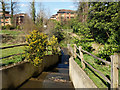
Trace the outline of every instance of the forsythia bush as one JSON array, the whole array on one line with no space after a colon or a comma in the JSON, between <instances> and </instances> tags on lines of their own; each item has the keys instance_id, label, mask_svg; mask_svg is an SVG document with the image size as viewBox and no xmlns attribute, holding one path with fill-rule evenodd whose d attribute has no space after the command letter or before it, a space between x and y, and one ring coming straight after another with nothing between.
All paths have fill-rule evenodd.
<instances>
[{"instance_id":1,"label":"forsythia bush","mask_svg":"<svg viewBox=\"0 0 120 90\"><path fill-rule=\"evenodd\" d=\"M42 64L43 56L47 55L46 54L46 50L48 47L49 45L52 49L52 54L58 54L59 51L57 50L58 46L58 42L56 37L53 35L48 42L48 36L46 34L42 33L38 32L40 31L35 30L34 29L32 33L31 31L31 34L26 36L26 41L28 42L29 46L25 48L27 49L25 50L26 52L26 57L30 62L34 64L34 66L38 66L41 62Z\"/></svg>"},{"instance_id":2,"label":"forsythia bush","mask_svg":"<svg viewBox=\"0 0 120 90\"><path fill-rule=\"evenodd\" d=\"M58 54L58 49L57 51L58 43L57 38L55 38L54 34L50 39L48 43L49 44L47 45L52 47L52 53L54 54Z\"/></svg>"},{"instance_id":3,"label":"forsythia bush","mask_svg":"<svg viewBox=\"0 0 120 90\"><path fill-rule=\"evenodd\" d=\"M47 38L48 38L46 34L41 33L36 30L32 30L34 31L30 34L32 35L27 35L26 37L26 41L27 41L29 45L26 50L26 58L32 63L36 66L38 66L42 61L43 56L45 55L46 47L48 42Z\"/></svg>"}]
</instances>

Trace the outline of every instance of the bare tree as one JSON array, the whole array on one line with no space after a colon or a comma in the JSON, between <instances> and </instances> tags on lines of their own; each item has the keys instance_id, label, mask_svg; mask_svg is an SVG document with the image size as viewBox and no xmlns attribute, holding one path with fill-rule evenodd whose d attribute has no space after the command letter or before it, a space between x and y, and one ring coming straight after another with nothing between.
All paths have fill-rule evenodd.
<instances>
[{"instance_id":1,"label":"bare tree","mask_svg":"<svg viewBox=\"0 0 120 90\"><path fill-rule=\"evenodd\" d=\"M38 4L39 8L38 6L39 10L37 14L36 21L37 30L38 28L40 31L44 31L44 27L46 24L48 20L47 15L46 11L45 13L46 10L44 6L44 4L43 6L41 2L39 3Z\"/></svg>"},{"instance_id":2,"label":"bare tree","mask_svg":"<svg viewBox=\"0 0 120 90\"><path fill-rule=\"evenodd\" d=\"M43 3L39 3L39 10L37 14L37 23L41 25L43 25L43 20L45 17L45 9L43 5L41 4Z\"/></svg>"},{"instance_id":3,"label":"bare tree","mask_svg":"<svg viewBox=\"0 0 120 90\"><path fill-rule=\"evenodd\" d=\"M31 14L33 23L35 24L35 19L36 17L35 12L36 14L35 5L35 0L34 0L30 3L31 9Z\"/></svg>"},{"instance_id":4,"label":"bare tree","mask_svg":"<svg viewBox=\"0 0 120 90\"><path fill-rule=\"evenodd\" d=\"M1 2L2 8L2 13L4 14L2 14L4 26L5 26L5 13L6 9L5 5L6 5L4 1L2 0L0 2Z\"/></svg>"},{"instance_id":5,"label":"bare tree","mask_svg":"<svg viewBox=\"0 0 120 90\"><path fill-rule=\"evenodd\" d=\"M35 8L35 0L33 0L33 1L29 3L29 6L26 12L27 12L27 14L24 18L24 23L21 25L23 29L26 34L29 34L31 31L36 29L36 21Z\"/></svg>"},{"instance_id":6,"label":"bare tree","mask_svg":"<svg viewBox=\"0 0 120 90\"><path fill-rule=\"evenodd\" d=\"M78 13L78 19L82 22L86 22L87 18L88 10L88 2L80 2L76 3L78 4L77 15Z\"/></svg>"},{"instance_id":7,"label":"bare tree","mask_svg":"<svg viewBox=\"0 0 120 90\"><path fill-rule=\"evenodd\" d=\"M11 20L12 26L14 24L14 20L13 16L17 10L17 13L19 11L18 8L18 4L17 6L18 2L13 2L15 1L11 0Z\"/></svg>"},{"instance_id":8,"label":"bare tree","mask_svg":"<svg viewBox=\"0 0 120 90\"><path fill-rule=\"evenodd\" d=\"M27 15L26 15L24 19L24 23L22 25L25 33L28 34L30 33L28 32L31 32L34 28L34 24L31 18Z\"/></svg>"},{"instance_id":9,"label":"bare tree","mask_svg":"<svg viewBox=\"0 0 120 90\"><path fill-rule=\"evenodd\" d=\"M48 20L47 25L47 29L45 30L45 34L46 33L50 36L54 35L55 31L56 33L55 29L56 21L52 20Z\"/></svg>"}]
</instances>

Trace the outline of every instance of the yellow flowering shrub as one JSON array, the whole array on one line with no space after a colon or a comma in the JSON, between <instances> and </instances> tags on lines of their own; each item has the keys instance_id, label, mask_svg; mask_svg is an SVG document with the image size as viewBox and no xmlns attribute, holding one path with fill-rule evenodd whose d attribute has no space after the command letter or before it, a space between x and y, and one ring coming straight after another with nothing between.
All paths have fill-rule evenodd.
<instances>
[{"instance_id":1,"label":"yellow flowering shrub","mask_svg":"<svg viewBox=\"0 0 120 90\"><path fill-rule=\"evenodd\" d=\"M49 44L47 45L52 47L52 53L54 54L58 54L58 48L57 50L58 44L57 38L53 35L50 39L48 43Z\"/></svg>"},{"instance_id":2,"label":"yellow flowering shrub","mask_svg":"<svg viewBox=\"0 0 120 90\"><path fill-rule=\"evenodd\" d=\"M27 41L29 45L25 51L26 51L26 58L32 63L36 66L38 66L42 61L43 57L45 54L46 49L48 42L47 38L49 37L46 35L46 34L38 32L37 30L33 30L30 35L27 35L26 37L26 41Z\"/></svg>"},{"instance_id":3,"label":"yellow flowering shrub","mask_svg":"<svg viewBox=\"0 0 120 90\"><path fill-rule=\"evenodd\" d=\"M53 49L51 50L52 54L58 54L58 43L57 39L54 35L49 39L51 40L48 40L48 36L46 34L38 32L37 30L33 30L30 35L27 35L26 38L27 43L28 41L29 46L25 48L27 49L25 50L26 52L26 56L27 60L29 60L32 64L33 62L34 66L38 66L41 62L42 64L43 56L46 55L46 50L47 52L46 48L47 50L49 46Z\"/></svg>"}]
</instances>

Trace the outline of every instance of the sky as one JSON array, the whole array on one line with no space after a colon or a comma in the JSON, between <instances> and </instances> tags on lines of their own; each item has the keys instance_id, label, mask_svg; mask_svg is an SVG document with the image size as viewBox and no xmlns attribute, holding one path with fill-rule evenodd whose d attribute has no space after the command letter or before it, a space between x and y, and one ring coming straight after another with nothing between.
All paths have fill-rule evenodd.
<instances>
[{"instance_id":1,"label":"sky","mask_svg":"<svg viewBox=\"0 0 120 90\"><path fill-rule=\"evenodd\" d=\"M50 16L51 15L57 14L57 11L60 9L64 9L77 10L77 7L75 3L76 2L80 1L81 2L88 1L92 1L90 0L35 0L36 4L35 7L36 5L36 15L40 10L40 5L43 9L43 6L46 12L49 12ZM18 2L19 10L18 8L19 13L30 13L30 2L34 0L14 0L12 1ZM12 0L5 0L3 1L9 2ZM92 0L94 1L99 1L97 0ZM41 1L41 6L40 4ZM106 1L108 0L104 0Z\"/></svg>"},{"instance_id":2,"label":"sky","mask_svg":"<svg viewBox=\"0 0 120 90\"><path fill-rule=\"evenodd\" d=\"M36 10L36 15L40 10L40 5L43 9L43 6L45 10L47 13L48 11L50 15L58 14L57 13L57 11L60 9L64 9L77 10L77 8L75 4L75 1L77 0L35 0L36 4L35 3L36 8L35 6ZM12 1L18 2L18 8L17 12L20 13L30 13L30 2L33 0L14 0ZM10 3L11 0L4 0L5 2ZM40 4L41 2L41 6Z\"/></svg>"},{"instance_id":3,"label":"sky","mask_svg":"<svg viewBox=\"0 0 120 90\"><path fill-rule=\"evenodd\" d=\"M36 13L39 12L40 8L41 7L45 9L45 11L49 12L51 15L57 14L57 11L60 9L64 9L77 10L76 4L73 2L41 2L41 5L40 2L36 2L35 7L36 5ZM19 9L21 13L29 13L30 9L29 11L30 7L30 3L28 2L19 2Z\"/></svg>"}]
</instances>

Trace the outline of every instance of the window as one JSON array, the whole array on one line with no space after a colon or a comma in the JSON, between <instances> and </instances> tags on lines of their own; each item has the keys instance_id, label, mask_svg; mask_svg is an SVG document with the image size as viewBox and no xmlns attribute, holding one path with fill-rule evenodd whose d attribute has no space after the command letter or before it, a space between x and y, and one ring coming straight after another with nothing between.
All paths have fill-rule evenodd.
<instances>
[{"instance_id":1,"label":"window","mask_svg":"<svg viewBox=\"0 0 120 90\"><path fill-rule=\"evenodd\" d=\"M20 16L20 18L24 18L24 16Z\"/></svg>"},{"instance_id":2,"label":"window","mask_svg":"<svg viewBox=\"0 0 120 90\"><path fill-rule=\"evenodd\" d=\"M9 16L6 16L5 19L9 19Z\"/></svg>"},{"instance_id":3,"label":"window","mask_svg":"<svg viewBox=\"0 0 120 90\"><path fill-rule=\"evenodd\" d=\"M74 14L74 12L71 12L71 14Z\"/></svg>"}]
</instances>

